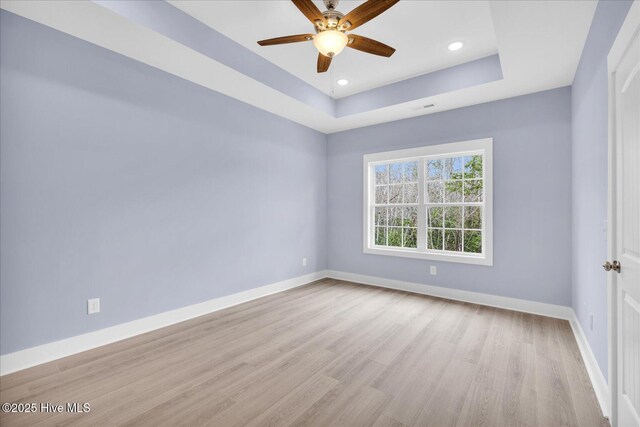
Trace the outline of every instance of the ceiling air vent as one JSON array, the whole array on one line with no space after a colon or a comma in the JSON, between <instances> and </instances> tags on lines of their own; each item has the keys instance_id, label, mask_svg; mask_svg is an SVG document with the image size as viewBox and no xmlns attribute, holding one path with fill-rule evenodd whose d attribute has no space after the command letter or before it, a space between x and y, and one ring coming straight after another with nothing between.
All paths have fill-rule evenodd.
<instances>
[{"instance_id":1,"label":"ceiling air vent","mask_svg":"<svg viewBox=\"0 0 640 427\"><path fill-rule=\"evenodd\" d=\"M424 105L416 107L413 108L413 111L419 111L425 109L431 108L435 106L434 104L428 104Z\"/></svg>"}]
</instances>

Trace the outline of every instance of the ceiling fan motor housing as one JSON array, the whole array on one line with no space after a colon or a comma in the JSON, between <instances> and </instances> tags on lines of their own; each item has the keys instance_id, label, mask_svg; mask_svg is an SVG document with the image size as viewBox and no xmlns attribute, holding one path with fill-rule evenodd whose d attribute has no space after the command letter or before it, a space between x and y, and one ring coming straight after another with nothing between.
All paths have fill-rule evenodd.
<instances>
[{"instance_id":1,"label":"ceiling fan motor housing","mask_svg":"<svg viewBox=\"0 0 640 427\"><path fill-rule=\"evenodd\" d=\"M339 20L345 15L338 11L333 10L328 10L323 12L323 16L324 16L327 22L326 26L322 25L323 26L316 25L316 32L320 32L320 31L337 29Z\"/></svg>"}]
</instances>

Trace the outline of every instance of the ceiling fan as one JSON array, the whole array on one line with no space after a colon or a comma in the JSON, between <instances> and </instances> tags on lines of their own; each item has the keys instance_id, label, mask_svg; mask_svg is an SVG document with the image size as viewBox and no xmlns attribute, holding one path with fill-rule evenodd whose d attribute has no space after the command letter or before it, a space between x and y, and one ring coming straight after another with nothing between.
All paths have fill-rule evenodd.
<instances>
[{"instance_id":1,"label":"ceiling fan","mask_svg":"<svg viewBox=\"0 0 640 427\"><path fill-rule=\"evenodd\" d=\"M302 34L280 37L258 41L260 46L267 46L299 42L312 41L319 52L317 63L317 73L323 73L329 69L332 59L342 51L345 46L368 53L385 57L389 57L394 53L395 49L378 41L361 36L345 33L360 26L374 18L396 4L400 0L368 0L345 15L336 9L339 0L323 0L327 10L322 12L316 7L312 0L291 0L295 5L309 20L314 25L316 34Z\"/></svg>"}]
</instances>

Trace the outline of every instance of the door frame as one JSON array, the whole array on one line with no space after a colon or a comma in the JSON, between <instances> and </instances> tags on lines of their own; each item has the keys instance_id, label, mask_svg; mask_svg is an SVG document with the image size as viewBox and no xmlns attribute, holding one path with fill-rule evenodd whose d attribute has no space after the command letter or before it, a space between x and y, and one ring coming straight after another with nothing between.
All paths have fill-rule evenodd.
<instances>
[{"instance_id":1,"label":"door frame","mask_svg":"<svg viewBox=\"0 0 640 427\"><path fill-rule=\"evenodd\" d=\"M608 93L608 203L607 214L608 218L607 229L607 260L616 259L616 229L617 225L616 194L617 177L615 140L616 136L615 86L614 71L620 62L625 51L637 31L640 31L640 0L635 0L632 4L611 48L607 57ZM608 365L609 405L611 426L616 427L618 423L618 369L617 336L618 332L617 281L617 274L607 274L608 316Z\"/></svg>"}]
</instances>

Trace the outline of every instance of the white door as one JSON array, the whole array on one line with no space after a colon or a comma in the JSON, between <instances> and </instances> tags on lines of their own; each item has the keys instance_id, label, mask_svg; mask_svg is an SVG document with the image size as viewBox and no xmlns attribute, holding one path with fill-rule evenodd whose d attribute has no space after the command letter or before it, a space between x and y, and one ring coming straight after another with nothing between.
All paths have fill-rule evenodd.
<instances>
[{"instance_id":1,"label":"white door","mask_svg":"<svg viewBox=\"0 0 640 427\"><path fill-rule=\"evenodd\" d=\"M611 266L612 282L615 297L613 311L616 315L615 330L615 368L617 375L613 400L617 415L614 419L618 426L640 426L640 26L636 23L632 32L627 29L626 33L632 35L625 38L624 47L617 46L620 52L619 61L613 65L612 74L614 132L612 140L613 145L612 172L612 210L613 240L611 248L612 262L605 264L605 269ZM630 11L632 15L640 12L640 8L637 3Z\"/></svg>"}]
</instances>

